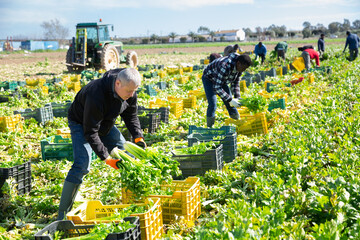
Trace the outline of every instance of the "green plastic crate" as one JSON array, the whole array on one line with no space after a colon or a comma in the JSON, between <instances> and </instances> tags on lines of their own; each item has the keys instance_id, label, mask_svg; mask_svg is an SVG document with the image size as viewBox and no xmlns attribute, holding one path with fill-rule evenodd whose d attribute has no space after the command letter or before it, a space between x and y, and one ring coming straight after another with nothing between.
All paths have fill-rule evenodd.
<instances>
[{"instance_id":1,"label":"green plastic crate","mask_svg":"<svg viewBox=\"0 0 360 240\"><path fill-rule=\"evenodd\" d=\"M54 135L42 140L41 139L40 145L41 143L42 160L61 159L66 159L72 161L73 161L73 149L72 142L71 138L63 138L62 136L58 135ZM97 158L96 154L92 151L92 160L96 159Z\"/></svg>"}]
</instances>

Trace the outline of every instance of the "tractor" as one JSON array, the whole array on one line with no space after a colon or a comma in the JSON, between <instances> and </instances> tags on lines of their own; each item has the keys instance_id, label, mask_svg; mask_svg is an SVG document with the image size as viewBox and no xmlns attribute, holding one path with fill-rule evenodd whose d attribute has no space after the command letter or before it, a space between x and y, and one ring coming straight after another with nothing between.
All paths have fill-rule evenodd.
<instances>
[{"instance_id":1,"label":"tractor","mask_svg":"<svg viewBox=\"0 0 360 240\"><path fill-rule=\"evenodd\" d=\"M66 60L67 68L69 72L80 72L88 68L103 69L107 71L111 69L118 68L120 63L125 63L131 67L136 67L138 63L137 54L133 51L129 51L125 56L123 48L123 43L119 41L115 41L110 38L109 27L113 32L114 28L112 24L102 24L100 19L100 23L95 22L93 23L78 23L76 26L76 37L72 37L72 43L67 51Z\"/></svg>"}]
</instances>

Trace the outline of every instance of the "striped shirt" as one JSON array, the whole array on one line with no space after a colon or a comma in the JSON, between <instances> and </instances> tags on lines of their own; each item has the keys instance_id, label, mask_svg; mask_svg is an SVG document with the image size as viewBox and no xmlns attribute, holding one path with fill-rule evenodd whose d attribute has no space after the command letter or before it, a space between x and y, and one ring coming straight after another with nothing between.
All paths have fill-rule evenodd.
<instances>
[{"instance_id":1,"label":"striped shirt","mask_svg":"<svg viewBox=\"0 0 360 240\"><path fill-rule=\"evenodd\" d=\"M219 58L216 59L205 68L203 75L204 76L214 83L213 88L217 95L226 102L230 102L232 100L232 96L225 92L222 86L226 84L226 85L231 84L231 91L235 98L240 98L240 89L239 84L241 73L236 71L236 58L240 55L236 53L232 53L228 56Z\"/></svg>"}]
</instances>

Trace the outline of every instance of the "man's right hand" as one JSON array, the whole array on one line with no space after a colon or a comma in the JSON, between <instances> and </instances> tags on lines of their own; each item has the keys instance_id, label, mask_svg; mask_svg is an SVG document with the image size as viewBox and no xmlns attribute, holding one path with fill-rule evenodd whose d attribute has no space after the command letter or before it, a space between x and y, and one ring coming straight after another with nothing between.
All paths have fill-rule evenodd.
<instances>
[{"instance_id":1,"label":"man's right hand","mask_svg":"<svg viewBox=\"0 0 360 240\"><path fill-rule=\"evenodd\" d=\"M233 107L241 107L242 105L239 101L239 99L237 99L233 98L229 103L230 106Z\"/></svg>"},{"instance_id":2,"label":"man's right hand","mask_svg":"<svg viewBox=\"0 0 360 240\"><path fill-rule=\"evenodd\" d=\"M110 166L117 170L118 168L119 170L120 165L122 160L120 159L114 159L110 157L109 156L106 160L105 158L105 163Z\"/></svg>"}]
</instances>

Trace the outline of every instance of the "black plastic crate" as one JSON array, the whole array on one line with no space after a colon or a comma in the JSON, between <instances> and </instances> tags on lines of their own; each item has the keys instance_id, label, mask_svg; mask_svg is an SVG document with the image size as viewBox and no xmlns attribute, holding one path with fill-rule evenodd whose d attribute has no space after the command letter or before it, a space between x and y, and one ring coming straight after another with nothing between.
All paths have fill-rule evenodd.
<instances>
[{"instance_id":1,"label":"black plastic crate","mask_svg":"<svg viewBox=\"0 0 360 240\"><path fill-rule=\"evenodd\" d=\"M14 111L14 114L21 114L21 116L25 119L35 118L37 122L44 124L45 122L54 120L53 119L53 113L51 104L45 104L45 106L40 108L34 109L36 110L26 109L18 110Z\"/></svg>"},{"instance_id":2,"label":"black plastic crate","mask_svg":"<svg viewBox=\"0 0 360 240\"><path fill-rule=\"evenodd\" d=\"M236 158L237 154L237 134L235 133L229 133L225 135L219 135L215 134L215 135L210 134L208 135L204 135L197 133L193 133L189 135L188 134L187 140L188 138L188 147L190 147L197 143L208 142L213 141L223 145L223 161L227 163L232 161Z\"/></svg>"},{"instance_id":3,"label":"black plastic crate","mask_svg":"<svg viewBox=\"0 0 360 240\"><path fill-rule=\"evenodd\" d=\"M8 168L0 168L0 187L1 189L7 179L11 177L15 179L14 180L13 184L18 186L16 188L18 192L18 194L22 195L31 191L31 161L29 161L22 164ZM0 194L1 196L1 192L0 190Z\"/></svg>"},{"instance_id":4,"label":"black plastic crate","mask_svg":"<svg viewBox=\"0 0 360 240\"><path fill-rule=\"evenodd\" d=\"M0 95L0 103L5 102L9 102L12 98L16 98L20 99L22 97L20 92L16 91L12 92L11 92L3 94Z\"/></svg>"},{"instance_id":5,"label":"black plastic crate","mask_svg":"<svg viewBox=\"0 0 360 240\"><path fill-rule=\"evenodd\" d=\"M69 238L82 236L88 234L93 229L95 225L75 225L72 221L68 220L62 220L60 221L56 221L48 225L40 231L34 234L35 240L53 240L56 232L60 232L64 234L64 238ZM127 217L123 220L130 222L136 226L130 229L125 232L117 233L110 233L104 240L141 240L141 236L140 225L139 217Z\"/></svg>"},{"instance_id":6,"label":"black plastic crate","mask_svg":"<svg viewBox=\"0 0 360 240\"><path fill-rule=\"evenodd\" d=\"M158 128L160 124L161 114L160 112L149 112L144 116L138 116L139 120L140 120L141 128L143 129L147 128L148 129L148 133L152 133L156 131Z\"/></svg>"},{"instance_id":7,"label":"black plastic crate","mask_svg":"<svg viewBox=\"0 0 360 240\"><path fill-rule=\"evenodd\" d=\"M202 175L209 170L213 169L214 170L221 170L223 167L223 144L219 144L215 149L206 151L204 154L179 155L176 154L176 152L172 152L173 156L172 157L179 162L179 168L182 172L182 177L186 178L190 176Z\"/></svg>"},{"instance_id":8,"label":"black plastic crate","mask_svg":"<svg viewBox=\"0 0 360 240\"><path fill-rule=\"evenodd\" d=\"M67 117L68 113L68 109L71 107L69 106L73 103L69 100L68 100L63 103L58 103L52 102L51 104L53 111L54 118L55 117Z\"/></svg>"},{"instance_id":9,"label":"black plastic crate","mask_svg":"<svg viewBox=\"0 0 360 240\"><path fill-rule=\"evenodd\" d=\"M138 108L138 112L140 116L144 111L151 113L155 113L160 112L161 114L160 121L166 124L170 123L169 122L169 115L170 109L167 107L163 107L151 109L139 106Z\"/></svg>"}]
</instances>

